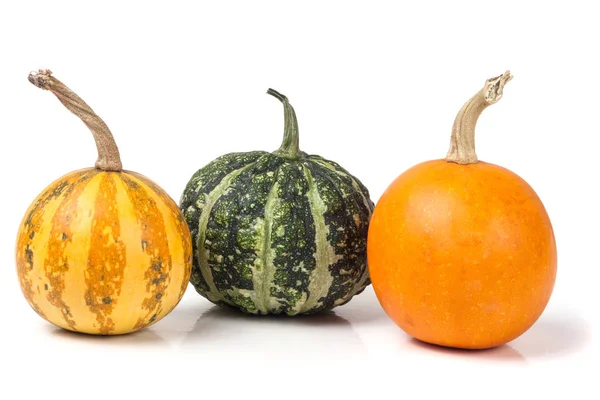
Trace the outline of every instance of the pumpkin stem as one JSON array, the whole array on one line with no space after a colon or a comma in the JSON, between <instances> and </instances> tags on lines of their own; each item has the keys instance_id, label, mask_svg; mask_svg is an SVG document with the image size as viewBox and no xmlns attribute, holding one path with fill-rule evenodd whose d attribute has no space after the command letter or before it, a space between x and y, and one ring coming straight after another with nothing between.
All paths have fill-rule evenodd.
<instances>
[{"instance_id":1,"label":"pumpkin stem","mask_svg":"<svg viewBox=\"0 0 600 400\"><path fill-rule=\"evenodd\" d=\"M31 83L39 88L51 91L61 102L67 109L80 118L91 131L95 140L98 152L98 158L95 164L95 168L105 171L122 171L122 165L119 152L113 136L108 127L104 122L83 100L57 79L52 76L52 72L48 69L31 72L28 78Z\"/></svg>"},{"instance_id":2,"label":"pumpkin stem","mask_svg":"<svg viewBox=\"0 0 600 400\"><path fill-rule=\"evenodd\" d=\"M268 89L267 93L279 99L284 104L284 136L282 144L278 150L274 151L275 154L294 160L300 159L302 153L299 151L299 132L297 120L295 112L293 108L288 101L287 97L272 89Z\"/></svg>"},{"instance_id":3,"label":"pumpkin stem","mask_svg":"<svg viewBox=\"0 0 600 400\"><path fill-rule=\"evenodd\" d=\"M475 150L475 128L478 119L482 112L490 105L494 104L502 98L504 85L512 79L510 71L507 71L502 75L486 80L484 87L471 98L461 109L457 115L454 123L452 131L450 148L446 157L446 161L453 162L464 165L477 163L478 159Z\"/></svg>"}]
</instances>

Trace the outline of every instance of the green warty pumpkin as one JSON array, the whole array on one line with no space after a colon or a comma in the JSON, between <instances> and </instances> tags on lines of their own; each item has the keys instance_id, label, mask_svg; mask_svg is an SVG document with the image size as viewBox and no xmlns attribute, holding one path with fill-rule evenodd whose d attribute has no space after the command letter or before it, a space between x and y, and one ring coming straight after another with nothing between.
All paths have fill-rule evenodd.
<instances>
[{"instance_id":1,"label":"green warty pumpkin","mask_svg":"<svg viewBox=\"0 0 600 400\"><path fill-rule=\"evenodd\" d=\"M190 281L200 294L215 304L234 307L252 314L305 314L328 310L346 303L370 284L366 256L366 245L368 226L374 205L361 182L336 163L315 155L309 155L299 150L298 127L295 112L286 97L271 89L267 92L282 101L284 108L284 139L280 148L273 152L257 151L227 154L216 159L195 173L185 188L180 205L190 228L194 249L193 269Z\"/></svg>"}]
</instances>

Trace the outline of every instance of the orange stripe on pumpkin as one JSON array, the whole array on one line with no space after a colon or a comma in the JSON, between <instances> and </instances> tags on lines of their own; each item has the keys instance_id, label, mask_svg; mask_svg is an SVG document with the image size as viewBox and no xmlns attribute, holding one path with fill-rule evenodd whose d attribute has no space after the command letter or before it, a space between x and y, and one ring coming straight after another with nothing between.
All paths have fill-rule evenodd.
<instances>
[{"instance_id":1,"label":"orange stripe on pumpkin","mask_svg":"<svg viewBox=\"0 0 600 400\"><path fill-rule=\"evenodd\" d=\"M99 333L99 326L96 316L85 303L85 296L88 289L86 283L86 271L89 267L88 260L90 249L92 224L94 219L94 210L96 199L101 184L106 173L97 173L88 181L86 186L77 199L77 209L70 223L71 236L64 249L70 268L63 274L66 285L62 298L69 307L78 331L93 333Z\"/></svg>"},{"instance_id":2,"label":"orange stripe on pumpkin","mask_svg":"<svg viewBox=\"0 0 600 400\"><path fill-rule=\"evenodd\" d=\"M90 245L85 276L87 290L85 294L85 303L96 316L99 327L99 332L103 334L110 334L115 328L115 323L110 316L121 292L126 262L125 245L120 238L120 226L116 198L116 185L113 179L119 173L107 172L103 174L93 207L94 211L90 235Z\"/></svg>"},{"instance_id":3,"label":"orange stripe on pumpkin","mask_svg":"<svg viewBox=\"0 0 600 400\"><path fill-rule=\"evenodd\" d=\"M193 252L189 228L185 219L178 206L168 194L163 189L150 179L138 173L130 172L131 175L142 181L153 189L153 195L156 199L166 224L167 237L172 257L173 265L182 266L186 266L186 268L174 268L171 274L171 280L173 283L181 281L178 299L181 299L187 288L190 277Z\"/></svg>"},{"instance_id":4,"label":"orange stripe on pumpkin","mask_svg":"<svg viewBox=\"0 0 600 400\"><path fill-rule=\"evenodd\" d=\"M142 239L142 230L132 203L128 194L129 188L123 181L121 172L115 182L117 187L116 200L118 208L120 227L120 239L125 245L125 255L127 263L124 269L124 285L112 312L112 319L119 322L112 333L116 334L133 331L139 319L147 313L139 307L146 296L146 283L144 277L145 272L151 265L150 257L143 248Z\"/></svg>"},{"instance_id":5,"label":"orange stripe on pumpkin","mask_svg":"<svg viewBox=\"0 0 600 400\"><path fill-rule=\"evenodd\" d=\"M143 300L142 305L145 315L139 318L133 329L140 329L149 325L157 320L162 311L162 298L170 282L170 275L172 263L163 216L152 196L153 191L140 179L127 172L121 175L122 180L128 188L127 192L142 233L141 238L142 249L150 258L150 267L143 273L146 284L147 297Z\"/></svg>"},{"instance_id":6,"label":"orange stripe on pumpkin","mask_svg":"<svg viewBox=\"0 0 600 400\"><path fill-rule=\"evenodd\" d=\"M43 264L46 241L51 231L44 226L45 219L51 219L56 209L60 204L68 189L82 176L90 172L90 168L69 173L50 184L32 203L26 213L19 230L16 247L16 260L17 272L24 296L33 309L42 317L46 319L46 314L36 298L44 295L49 288L47 283L43 282Z\"/></svg>"},{"instance_id":7,"label":"orange stripe on pumpkin","mask_svg":"<svg viewBox=\"0 0 600 400\"><path fill-rule=\"evenodd\" d=\"M78 198L86 186L90 178L98 172L91 170L86 173L81 175L71 184L65 189L63 198L55 212L51 217L51 229L45 245L46 250L46 254L44 258L44 267L45 276L48 287L46 295L49 304L53 306L60 311L68 329L76 330L76 324L69 306L63 299L63 293L65 290L65 274L69 267L69 261L65 249L72 236L71 227L71 223L76 214Z\"/></svg>"}]
</instances>

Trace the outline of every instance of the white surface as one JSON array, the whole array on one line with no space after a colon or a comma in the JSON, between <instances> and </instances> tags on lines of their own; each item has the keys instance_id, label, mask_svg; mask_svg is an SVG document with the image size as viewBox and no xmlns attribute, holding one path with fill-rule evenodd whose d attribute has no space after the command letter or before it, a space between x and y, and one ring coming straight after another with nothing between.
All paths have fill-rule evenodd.
<instances>
[{"instance_id":1,"label":"white surface","mask_svg":"<svg viewBox=\"0 0 600 400\"><path fill-rule=\"evenodd\" d=\"M431 398L540 398L549 394L578 399L597 399L599 300L599 180L598 173L600 89L597 39L600 35L595 2L452 1L444 2L321 1L285 2L97 2L0 2L0 139L2 181L0 215L0 298L3 309L0 321L0 399L29 399L39 395L49 399L232 398L234 394L246 398ZM251 318L221 311L189 289L179 308L149 330L120 338L99 338L68 334L52 327L32 312L20 292L14 266L14 242L19 223L30 202L49 182L72 170L93 165L96 153L90 133L54 97L31 86L25 79L30 69L53 68L55 75L82 96L107 122L117 139L125 167L154 179L177 200L192 172L224 152L277 149L281 141L283 111L279 102L264 93L269 86L287 95L298 113L302 149L339 162L367 185L375 202L394 177L418 162L446 155L452 121L461 105L490 78L510 68L516 78L507 85L502 101L485 112L478 125L477 148L480 159L510 168L528 181L543 199L554 225L559 253L558 276L554 294L546 311L530 332L506 346L487 352L462 352L430 347L411 340L386 317L370 289L331 315L293 319Z\"/></svg>"}]
</instances>

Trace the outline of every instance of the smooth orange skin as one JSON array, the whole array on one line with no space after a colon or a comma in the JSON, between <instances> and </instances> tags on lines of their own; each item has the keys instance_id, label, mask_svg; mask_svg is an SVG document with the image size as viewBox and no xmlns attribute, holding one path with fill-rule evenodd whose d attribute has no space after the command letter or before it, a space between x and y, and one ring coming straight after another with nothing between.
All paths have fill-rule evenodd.
<instances>
[{"instance_id":1,"label":"smooth orange skin","mask_svg":"<svg viewBox=\"0 0 600 400\"><path fill-rule=\"evenodd\" d=\"M555 239L550 220L542 203L532 188L519 176L504 168L483 162L466 166L439 160L433 160L416 165L398 177L387 189L376 206L368 232L368 265L373 286L380 303L394 322L408 334L422 341L443 346L470 349L490 348L512 341L530 328L542 313L550 298L555 282L557 259Z\"/></svg>"}]
</instances>

